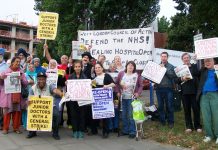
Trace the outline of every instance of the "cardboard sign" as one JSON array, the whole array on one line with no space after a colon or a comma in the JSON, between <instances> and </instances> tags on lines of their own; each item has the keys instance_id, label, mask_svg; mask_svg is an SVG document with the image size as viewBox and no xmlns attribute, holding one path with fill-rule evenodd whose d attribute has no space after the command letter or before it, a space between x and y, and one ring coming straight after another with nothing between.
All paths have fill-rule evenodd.
<instances>
[{"instance_id":1,"label":"cardboard sign","mask_svg":"<svg viewBox=\"0 0 218 150\"><path fill-rule=\"evenodd\" d=\"M106 88L108 89L100 88L95 88L97 89L93 89L94 104L93 102L92 107L92 118L95 119L109 118L114 117L114 108L113 97L113 93L112 88Z\"/></svg>"},{"instance_id":2,"label":"cardboard sign","mask_svg":"<svg viewBox=\"0 0 218 150\"><path fill-rule=\"evenodd\" d=\"M71 100L74 101L81 101L79 100L86 101L92 101L93 96L92 95L91 80L89 79L78 79L74 80L67 80L67 93L68 93Z\"/></svg>"},{"instance_id":3,"label":"cardboard sign","mask_svg":"<svg viewBox=\"0 0 218 150\"><path fill-rule=\"evenodd\" d=\"M21 82L19 78L17 77L20 76L20 72L12 72L7 74L7 78L5 80L4 78L5 92L6 94L11 93L21 93Z\"/></svg>"},{"instance_id":4,"label":"cardboard sign","mask_svg":"<svg viewBox=\"0 0 218 150\"><path fill-rule=\"evenodd\" d=\"M54 40L56 36L57 33L58 21L59 14L55 13L47 12L40 12L39 17L39 22L37 32L37 38L42 39Z\"/></svg>"},{"instance_id":5,"label":"cardboard sign","mask_svg":"<svg viewBox=\"0 0 218 150\"><path fill-rule=\"evenodd\" d=\"M195 48L195 52L197 56L197 59L201 59L212 58L218 57L218 38L212 38L208 39L198 40L194 42Z\"/></svg>"},{"instance_id":6,"label":"cardboard sign","mask_svg":"<svg viewBox=\"0 0 218 150\"><path fill-rule=\"evenodd\" d=\"M58 75L57 73L46 73L47 77L46 82L49 87L52 83L53 85L54 83L55 87L57 87Z\"/></svg>"},{"instance_id":7,"label":"cardboard sign","mask_svg":"<svg viewBox=\"0 0 218 150\"><path fill-rule=\"evenodd\" d=\"M142 76L148 79L149 79L154 82L159 84L161 81L166 72L166 68L165 67L161 67L160 65L153 62L149 61L145 67L142 73Z\"/></svg>"},{"instance_id":8,"label":"cardboard sign","mask_svg":"<svg viewBox=\"0 0 218 150\"><path fill-rule=\"evenodd\" d=\"M42 96L40 99L39 96L29 96L29 100L31 104L28 107L27 125L27 130L32 131L52 131L52 125L53 107L53 97L49 96Z\"/></svg>"},{"instance_id":9,"label":"cardboard sign","mask_svg":"<svg viewBox=\"0 0 218 150\"><path fill-rule=\"evenodd\" d=\"M110 30L103 30L83 31L79 31L78 34L78 41L82 43L87 46L92 44L92 48L90 50L91 55L97 59L99 57L98 56L102 54L106 56L106 69L108 68L109 64L113 62L115 56L119 55L122 59L122 65L125 66L126 62L131 60L135 62L137 66L137 69L142 70L146 64L149 60L152 60L152 52L154 48L154 32L152 27L147 28L128 29Z\"/></svg>"}]
</instances>

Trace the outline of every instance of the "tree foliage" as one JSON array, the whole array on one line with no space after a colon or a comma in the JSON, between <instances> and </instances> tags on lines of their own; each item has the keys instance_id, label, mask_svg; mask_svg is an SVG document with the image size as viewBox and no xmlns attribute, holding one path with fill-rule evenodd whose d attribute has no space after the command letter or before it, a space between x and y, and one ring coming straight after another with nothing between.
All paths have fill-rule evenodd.
<instances>
[{"instance_id":1,"label":"tree foliage","mask_svg":"<svg viewBox=\"0 0 218 150\"><path fill-rule=\"evenodd\" d=\"M208 0L173 0L178 4L175 8L181 13L177 13L174 17L171 18L172 22L168 32L168 48L171 49L181 50L188 51L193 51L193 36L198 33L198 32L203 34L203 38L209 38L218 36L218 16L214 14L218 11L218 1L214 0L206 1Z\"/></svg>"},{"instance_id":2,"label":"tree foliage","mask_svg":"<svg viewBox=\"0 0 218 150\"><path fill-rule=\"evenodd\" d=\"M145 27L153 21L159 12L159 0L151 0L147 1L143 0L107 0L49 0L35 0L35 9L37 12L42 11L55 12L59 13L59 18L58 33L55 41L49 41L49 47L53 49L51 53L52 56L59 56L63 54L69 55L71 51L71 44L72 40L77 40L77 30L86 30L88 21L90 29L100 30L105 29L135 28L141 27Z\"/></svg>"},{"instance_id":3,"label":"tree foliage","mask_svg":"<svg viewBox=\"0 0 218 150\"><path fill-rule=\"evenodd\" d=\"M163 33L167 32L168 29L170 25L170 23L165 16L160 17L162 18L158 18L158 32Z\"/></svg>"}]
</instances>

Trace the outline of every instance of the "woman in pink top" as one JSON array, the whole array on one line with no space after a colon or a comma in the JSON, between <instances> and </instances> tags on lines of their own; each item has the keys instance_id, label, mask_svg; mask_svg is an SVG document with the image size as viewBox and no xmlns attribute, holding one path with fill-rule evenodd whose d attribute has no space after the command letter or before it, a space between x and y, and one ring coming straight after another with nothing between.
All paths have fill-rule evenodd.
<instances>
[{"instance_id":1,"label":"woman in pink top","mask_svg":"<svg viewBox=\"0 0 218 150\"><path fill-rule=\"evenodd\" d=\"M25 103L21 96L21 93L11 93L7 94L6 95L5 90L3 87L3 89L0 96L0 107L3 108L4 117L3 130L3 134L7 134L8 133L11 117L12 115L13 125L13 129L15 133L19 134L21 133L19 127L20 129L21 115L21 107L24 106ZM25 75L21 69L20 70L20 65L21 59L18 57L14 57L11 62L11 66L5 71L1 73L0 74L0 80L3 80L8 77L6 76L13 72L20 72L20 76L16 77L22 82L20 83L24 86L27 86L28 82L26 79ZM6 86L10 86L8 85L3 85ZM19 80L14 80L17 81ZM19 84L18 85L19 87Z\"/></svg>"}]
</instances>

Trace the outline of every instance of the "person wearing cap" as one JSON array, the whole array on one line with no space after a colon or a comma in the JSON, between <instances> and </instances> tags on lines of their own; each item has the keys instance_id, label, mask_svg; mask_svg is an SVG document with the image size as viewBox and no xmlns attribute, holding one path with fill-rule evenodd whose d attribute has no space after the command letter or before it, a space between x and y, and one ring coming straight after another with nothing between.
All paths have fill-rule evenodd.
<instances>
[{"instance_id":1,"label":"person wearing cap","mask_svg":"<svg viewBox=\"0 0 218 150\"><path fill-rule=\"evenodd\" d=\"M92 70L93 66L90 64L90 60L93 58L90 53L91 52L84 52L82 55L82 59L83 69L82 69L84 74L85 74L88 79L92 79Z\"/></svg>"},{"instance_id":2,"label":"person wearing cap","mask_svg":"<svg viewBox=\"0 0 218 150\"><path fill-rule=\"evenodd\" d=\"M37 73L37 84L33 85L31 88L29 95L40 96L51 96L58 95L62 97L63 95L63 94L59 89L58 90L54 84L51 84L49 87L46 83L46 79L47 79L46 73L42 72L38 72L40 73ZM60 140L58 125L59 125L59 115L58 106L55 105L55 103L53 103L53 114L52 127L53 133L52 135L55 140ZM32 138L36 136L37 136L36 131L29 131L29 135L28 133L27 138ZM29 105L31 105L30 102Z\"/></svg>"},{"instance_id":3,"label":"person wearing cap","mask_svg":"<svg viewBox=\"0 0 218 150\"><path fill-rule=\"evenodd\" d=\"M1 73L7 69L8 69L8 66L4 59L5 48L4 50L4 48L0 48L0 73ZM0 129L2 129L3 123L3 117L2 108L0 108ZM1 94L3 86L3 80L0 80L0 99L2 99Z\"/></svg>"},{"instance_id":4,"label":"person wearing cap","mask_svg":"<svg viewBox=\"0 0 218 150\"><path fill-rule=\"evenodd\" d=\"M1 90L1 94L0 105L3 109L4 116L3 129L3 134L8 134L9 127L11 118L12 115L13 125L13 129L15 133L19 134L21 133L20 129L21 117L21 110L25 105L25 99L22 98L21 93L5 93L5 88L3 87ZM20 64L21 60L20 57L16 57L16 56L12 58L10 67L1 73L0 74L0 80L2 80L3 84L5 83L4 82L3 80L7 78L8 74L9 74L12 72L19 72L20 74L21 75L17 77L23 86L27 86L28 82L27 81L24 73L20 68ZM2 86L7 86L9 85L4 85Z\"/></svg>"}]
</instances>

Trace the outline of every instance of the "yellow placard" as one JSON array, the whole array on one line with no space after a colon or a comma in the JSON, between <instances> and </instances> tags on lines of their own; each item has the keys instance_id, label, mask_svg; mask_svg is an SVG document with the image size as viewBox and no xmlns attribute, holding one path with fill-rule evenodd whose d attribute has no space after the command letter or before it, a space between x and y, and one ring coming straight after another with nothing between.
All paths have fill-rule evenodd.
<instances>
[{"instance_id":1,"label":"yellow placard","mask_svg":"<svg viewBox=\"0 0 218 150\"><path fill-rule=\"evenodd\" d=\"M58 75L60 75L64 76L65 72L65 70L59 69L58 70Z\"/></svg>"},{"instance_id":2,"label":"yellow placard","mask_svg":"<svg viewBox=\"0 0 218 150\"><path fill-rule=\"evenodd\" d=\"M53 97L49 96L42 96L40 99L39 96L31 96L30 95L29 100L31 104L28 107L27 124L27 130L30 131L52 131L52 126L53 102Z\"/></svg>"},{"instance_id":3,"label":"yellow placard","mask_svg":"<svg viewBox=\"0 0 218 150\"><path fill-rule=\"evenodd\" d=\"M39 15L39 22L37 32L37 38L42 39L54 40L56 36L57 33L58 21L59 14L57 13L45 12L41 12Z\"/></svg>"}]
</instances>

